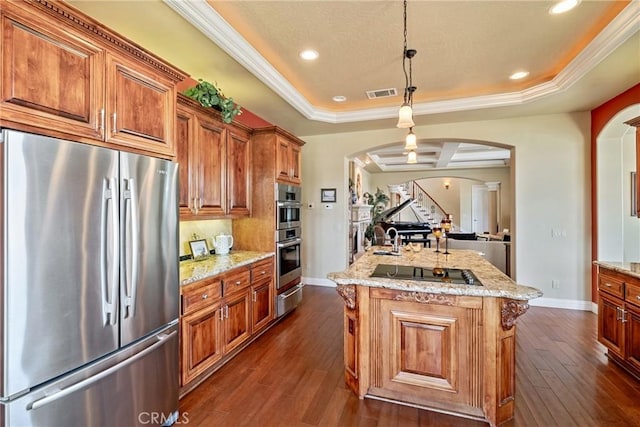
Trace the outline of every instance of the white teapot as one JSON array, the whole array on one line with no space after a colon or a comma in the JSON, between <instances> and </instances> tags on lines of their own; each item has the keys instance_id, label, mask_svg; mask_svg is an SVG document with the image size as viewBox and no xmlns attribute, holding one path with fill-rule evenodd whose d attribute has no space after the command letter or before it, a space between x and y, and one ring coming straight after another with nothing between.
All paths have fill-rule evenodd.
<instances>
[{"instance_id":1,"label":"white teapot","mask_svg":"<svg viewBox=\"0 0 640 427\"><path fill-rule=\"evenodd\" d=\"M234 245L234 240L232 235L219 234L219 235L214 237L213 241L216 255L221 255L228 254L230 249Z\"/></svg>"}]
</instances>

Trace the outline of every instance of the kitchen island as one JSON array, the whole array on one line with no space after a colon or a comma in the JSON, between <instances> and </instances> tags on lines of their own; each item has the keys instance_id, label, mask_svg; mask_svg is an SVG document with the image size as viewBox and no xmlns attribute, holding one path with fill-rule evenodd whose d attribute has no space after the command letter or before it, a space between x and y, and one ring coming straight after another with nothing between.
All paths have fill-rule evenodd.
<instances>
[{"instance_id":1,"label":"kitchen island","mask_svg":"<svg viewBox=\"0 0 640 427\"><path fill-rule=\"evenodd\" d=\"M538 289L518 285L474 251L454 250L448 256L426 248L402 249L399 255L389 254L388 248L374 247L345 271L328 274L328 278L336 282L338 293L345 299L344 320L344 358L346 383L358 396L389 401L486 421L495 426L511 419L514 413L515 381L515 319L528 310L528 300L542 296Z\"/></svg>"}]
</instances>

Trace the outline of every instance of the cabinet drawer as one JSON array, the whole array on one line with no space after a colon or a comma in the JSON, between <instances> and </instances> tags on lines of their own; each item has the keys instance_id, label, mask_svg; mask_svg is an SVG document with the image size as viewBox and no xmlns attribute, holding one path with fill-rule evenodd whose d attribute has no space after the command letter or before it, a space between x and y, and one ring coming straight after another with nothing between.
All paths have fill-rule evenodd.
<instances>
[{"instance_id":1,"label":"cabinet drawer","mask_svg":"<svg viewBox=\"0 0 640 427\"><path fill-rule=\"evenodd\" d=\"M598 281L598 289L616 296L620 298L624 298L624 278L612 272L600 270Z\"/></svg>"},{"instance_id":2,"label":"cabinet drawer","mask_svg":"<svg viewBox=\"0 0 640 427\"><path fill-rule=\"evenodd\" d=\"M248 266L241 268L235 269L224 276L222 281L223 283L223 294L225 297L230 294L244 289L250 286L251 280L250 268Z\"/></svg>"},{"instance_id":3,"label":"cabinet drawer","mask_svg":"<svg viewBox=\"0 0 640 427\"><path fill-rule=\"evenodd\" d=\"M625 296L625 301L640 307L640 286L637 284L626 283Z\"/></svg>"},{"instance_id":4,"label":"cabinet drawer","mask_svg":"<svg viewBox=\"0 0 640 427\"><path fill-rule=\"evenodd\" d=\"M203 308L215 303L221 298L221 281L218 279L206 282L203 285L192 288L182 294L182 315L187 314Z\"/></svg>"},{"instance_id":5,"label":"cabinet drawer","mask_svg":"<svg viewBox=\"0 0 640 427\"><path fill-rule=\"evenodd\" d=\"M266 277L273 277L274 269L274 263L273 256L265 260L261 260L253 264L251 272L251 279L252 283L253 283Z\"/></svg>"}]
</instances>

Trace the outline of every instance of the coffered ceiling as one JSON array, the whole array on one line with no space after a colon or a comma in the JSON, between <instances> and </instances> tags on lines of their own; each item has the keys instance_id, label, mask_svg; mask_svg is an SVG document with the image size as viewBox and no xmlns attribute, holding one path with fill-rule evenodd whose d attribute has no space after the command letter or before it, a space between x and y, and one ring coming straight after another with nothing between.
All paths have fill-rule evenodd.
<instances>
[{"instance_id":1,"label":"coffered ceiling","mask_svg":"<svg viewBox=\"0 0 640 427\"><path fill-rule=\"evenodd\" d=\"M236 1L168 0L97 2L77 0L70 3L194 76L216 82L238 103L264 119L302 136L395 127L405 81L402 67L403 45L403 10L401 1ZM542 0L450 1L409 1L407 9L408 47L419 51L413 62L413 84L418 87L413 101L416 126L541 114L588 111L640 81L640 1L584 0L572 11L557 16L547 13L554 2ZM504 150L475 148L465 141L422 141L418 133L418 143L426 168L466 161L487 159L508 164ZM398 130L398 141L377 141L369 154L382 170L400 161L405 130ZM368 100L367 90L396 89L396 96ZM320 55L315 61L304 61L297 55L304 49L315 49ZM530 74L522 80L510 80L509 75L524 69ZM344 96L347 101L334 103L333 96Z\"/></svg>"}]
</instances>

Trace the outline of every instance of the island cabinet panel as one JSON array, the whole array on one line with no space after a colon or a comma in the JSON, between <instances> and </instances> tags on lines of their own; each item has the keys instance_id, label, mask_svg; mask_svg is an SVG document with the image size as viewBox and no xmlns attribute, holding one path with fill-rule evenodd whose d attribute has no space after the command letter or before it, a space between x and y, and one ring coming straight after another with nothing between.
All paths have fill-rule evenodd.
<instances>
[{"instance_id":1,"label":"island cabinet panel","mask_svg":"<svg viewBox=\"0 0 640 427\"><path fill-rule=\"evenodd\" d=\"M640 379L640 278L637 273L627 272L623 268L611 269L599 264L598 269L598 341L607 348L607 356L612 360L624 368L633 375Z\"/></svg>"},{"instance_id":2,"label":"island cabinet panel","mask_svg":"<svg viewBox=\"0 0 640 427\"><path fill-rule=\"evenodd\" d=\"M518 285L475 252L463 250L453 250L448 259L448 273L468 269L478 278L474 284L460 281L454 284L448 274L440 282L433 267L433 279L417 280L390 275L379 277L373 273L383 260L371 250L359 258L347 270L327 274L337 285L336 290L344 301L344 369L346 385L360 398L377 398L392 402L486 421L494 427L513 419L515 409L516 341L516 319L529 309L528 300L543 295L538 289ZM395 263L422 269L428 266L437 266L441 259L432 250L401 255Z\"/></svg>"},{"instance_id":3,"label":"island cabinet panel","mask_svg":"<svg viewBox=\"0 0 640 427\"><path fill-rule=\"evenodd\" d=\"M469 321L480 316L475 309L455 306L451 300L445 304L416 302L421 296L400 293L378 292L372 289L371 308L372 316L377 316L373 323L371 332L373 353L370 394L390 398L404 397L410 403L445 409L455 407L458 412L474 416L482 416L482 394L480 365L474 362L480 353L478 331ZM391 295L393 299L385 299Z\"/></svg>"},{"instance_id":4,"label":"island cabinet panel","mask_svg":"<svg viewBox=\"0 0 640 427\"><path fill-rule=\"evenodd\" d=\"M48 23L19 9L2 14L2 103L0 107L0 115L3 119L27 123L31 125L90 138L102 138L99 120L99 113L103 104L105 82L102 75L105 64L105 54L104 49L81 38L79 34Z\"/></svg>"},{"instance_id":5,"label":"island cabinet panel","mask_svg":"<svg viewBox=\"0 0 640 427\"><path fill-rule=\"evenodd\" d=\"M0 2L2 65L1 74L0 126L119 149L170 158L175 155L175 113L176 97L175 84L186 75L63 2L34 1Z\"/></svg>"}]
</instances>

